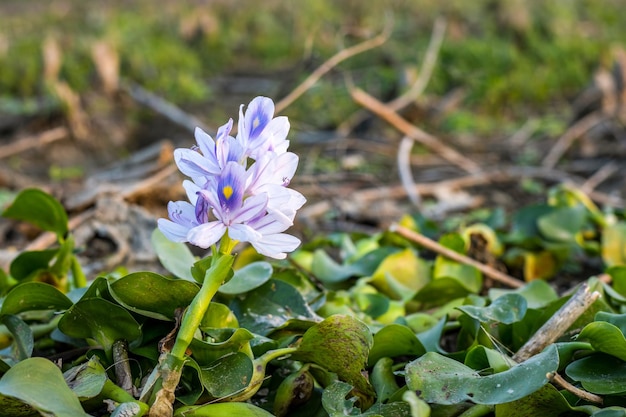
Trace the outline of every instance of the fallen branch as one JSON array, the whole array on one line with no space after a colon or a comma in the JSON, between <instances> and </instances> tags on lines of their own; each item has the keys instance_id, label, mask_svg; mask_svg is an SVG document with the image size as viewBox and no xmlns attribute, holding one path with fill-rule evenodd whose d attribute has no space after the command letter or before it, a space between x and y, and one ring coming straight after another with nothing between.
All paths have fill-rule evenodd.
<instances>
[{"instance_id":1,"label":"fallen branch","mask_svg":"<svg viewBox=\"0 0 626 417\"><path fill-rule=\"evenodd\" d=\"M381 33L375 37L345 49L342 49L321 65L314 71L300 84L289 94L275 104L275 112L279 113L295 101L314 85L316 84L319 79L344 60L361 53L379 46L387 41L391 32L391 25L388 21L386 25Z\"/></svg>"},{"instance_id":2,"label":"fallen branch","mask_svg":"<svg viewBox=\"0 0 626 417\"><path fill-rule=\"evenodd\" d=\"M43 132L37 135L22 138L1 147L0 148L0 159L15 155L31 149L40 149L46 145L55 141L69 137L69 132L67 128L63 126L60 126Z\"/></svg>"},{"instance_id":3,"label":"fallen branch","mask_svg":"<svg viewBox=\"0 0 626 417\"><path fill-rule=\"evenodd\" d=\"M121 88L135 101L147 107L165 117L169 120L193 133L197 126L206 131L211 129L195 116L189 114L177 106L170 102L145 89L141 86L135 83L126 82L121 84Z\"/></svg>"},{"instance_id":4,"label":"fallen branch","mask_svg":"<svg viewBox=\"0 0 626 417\"><path fill-rule=\"evenodd\" d=\"M557 372L548 376L551 381L558 385L563 389L586 401L599 404L603 404L603 398L597 395L581 389L571 384L560 375Z\"/></svg>"},{"instance_id":5,"label":"fallen branch","mask_svg":"<svg viewBox=\"0 0 626 417\"><path fill-rule=\"evenodd\" d=\"M446 26L446 22L444 18L438 18L435 22L427 50L417 78L411 87L405 93L386 104L396 111L405 107L412 102L415 102L425 89L432 75L438 54L444 37ZM350 116L336 128L341 135L346 136L352 129L366 118L367 112L361 109Z\"/></svg>"},{"instance_id":6,"label":"fallen branch","mask_svg":"<svg viewBox=\"0 0 626 417\"><path fill-rule=\"evenodd\" d=\"M555 342L589 307L594 302L600 297L600 293L596 291L591 292L587 284L583 283L579 288L563 306L523 345L513 357L516 362L522 362L539 353L549 345Z\"/></svg>"},{"instance_id":7,"label":"fallen branch","mask_svg":"<svg viewBox=\"0 0 626 417\"><path fill-rule=\"evenodd\" d=\"M490 266L479 262L473 259L445 247L425 236L397 224L392 224L390 230L414 242L447 258L474 267L490 278L501 283L514 288L522 287L525 283Z\"/></svg>"},{"instance_id":8,"label":"fallen branch","mask_svg":"<svg viewBox=\"0 0 626 417\"><path fill-rule=\"evenodd\" d=\"M579 120L573 125L558 139L542 162L542 166L549 168L553 168L566 151L570 148L574 141L592 128L606 119L606 116L599 112L590 113L590 114Z\"/></svg>"},{"instance_id":9,"label":"fallen branch","mask_svg":"<svg viewBox=\"0 0 626 417\"><path fill-rule=\"evenodd\" d=\"M588 285L584 282L571 297L515 354L512 359L517 362L522 362L539 353L554 342L571 327L574 322L600 297L600 293L596 291L590 292ZM556 372L548 377L556 384L580 398L595 403L603 404L603 398L583 390L572 385Z\"/></svg>"},{"instance_id":10,"label":"fallen branch","mask_svg":"<svg viewBox=\"0 0 626 417\"><path fill-rule=\"evenodd\" d=\"M474 173L480 172L481 168L477 163L466 157L454 149L441 142L438 138L423 131L407 121L386 105L357 87L352 87L350 91L353 98L357 103L365 107L382 118L395 127L407 136L429 148L450 162L456 165L467 172Z\"/></svg>"}]
</instances>

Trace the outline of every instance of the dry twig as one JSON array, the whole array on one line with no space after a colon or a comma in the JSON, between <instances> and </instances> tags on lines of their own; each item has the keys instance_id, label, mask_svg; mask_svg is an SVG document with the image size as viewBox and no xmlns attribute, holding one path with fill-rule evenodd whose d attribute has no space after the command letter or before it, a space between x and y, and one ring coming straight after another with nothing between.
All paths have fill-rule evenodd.
<instances>
[{"instance_id":1,"label":"dry twig","mask_svg":"<svg viewBox=\"0 0 626 417\"><path fill-rule=\"evenodd\" d=\"M412 102L415 102L425 89L432 75L445 32L446 26L446 22L444 18L438 18L435 22L432 32L431 37L418 77L410 88L400 96L386 104L397 111L405 107ZM344 136L365 119L367 112L361 109L350 116L342 123L337 127L337 131Z\"/></svg>"},{"instance_id":2,"label":"dry twig","mask_svg":"<svg viewBox=\"0 0 626 417\"><path fill-rule=\"evenodd\" d=\"M563 306L523 345L513 357L516 362L522 362L542 351L546 347L556 341L589 307L594 302L600 297L600 293L596 291L591 292L586 283L579 287L579 288Z\"/></svg>"},{"instance_id":3,"label":"dry twig","mask_svg":"<svg viewBox=\"0 0 626 417\"><path fill-rule=\"evenodd\" d=\"M44 146L55 141L69 137L69 132L67 128L62 126L59 126L33 136L25 137L1 147L0 148L0 159L15 155L30 149L40 149Z\"/></svg>"},{"instance_id":4,"label":"dry twig","mask_svg":"<svg viewBox=\"0 0 626 417\"><path fill-rule=\"evenodd\" d=\"M390 35L391 31L391 24L389 20L381 33L375 37L345 49L342 49L321 65L314 71L300 84L289 94L275 104L275 112L279 113L295 101L308 90L324 75L343 61L358 54L379 46L386 42Z\"/></svg>"},{"instance_id":5,"label":"dry twig","mask_svg":"<svg viewBox=\"0 0 626 417\"><path fill-rule=\"evenodd\" d=\"M513 356L513 360L517 362L522 362L539 353L558 339L600 296L600 293L596 291L591 292L587 284L583 283L571 297ZM552 381L573 394L588 401L601 404L603 401L602 397L596 395L580 389L571 384L558 374L556 373L551 376Z\"/></svg>"},{"instance_id":6,"label":"dry twig","mask_svg":"<svg viewBox=\"0 0 626 417\"><path fill-rule=\"evenodd\" d=\"M145 89L141 86L134 83L127 82L121 84L121 88L128 93L132 99L158 113L174 123L192 132L198 127L206 131L211 129L195 116L189 114L177 106L170 102Z\"/></svg>"},{"instance_id":7,"label":"dry twig","mask_svg":"<svg viewBox=\"0 0 626 417\"><path fill-rule=\"evenodd\" d=\"M436 137L425 132L407 121L386 105L357 87L351 87L351 95L356 102L370 110L382 118L412 139L424 145L467 172L474 173L480 172L481 168L478 164L442 142Z\"/></svg>"},{"instance_id":8,"label":"dry twig","mask_svg":"<svg viewBox=\"0 0 626 417\"><path fill-rule=\"evenodd\" d=\"M523 286L524 282L517 279L509 275L505 274L490 266L479 262L473 259L445 247L425 236L397 224L393 224L390 228L390 231L395 232L404 237L447 258L476 268L490 278L511 287L518 288Z\"/></svg>"},{"instance_id":9,"label":"dry twig","mask_svg":"<svg viewBox=\"0 0 626 417\"><path fill-rule=\"evenodd\" d=\"M553 168L562 156L570 147L576 139L606 119L606 116L599 112L595 112L589 114L575 123L558 139L542 162L542 166L548 168Z\"/></svg>"}]
</instances>

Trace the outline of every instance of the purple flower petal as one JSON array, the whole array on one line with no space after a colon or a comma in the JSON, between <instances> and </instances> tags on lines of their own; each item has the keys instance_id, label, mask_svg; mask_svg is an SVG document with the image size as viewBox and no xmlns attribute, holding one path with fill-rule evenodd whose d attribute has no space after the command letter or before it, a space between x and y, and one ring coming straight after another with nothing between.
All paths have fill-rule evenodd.
<instances>
[{"instance_id":1,"label":"purple flower petal","mask_svg":"<svg viewBox=\"0 0 626 417\"><path fill-rule=\"evenodd\" d=\"M174 159L180 171L187 176L192 177L192 178L219 174L220 168L216 161L207 158L195 151L190 149L183 149L179 148L174 151Z\"/></svg>"},{"instance_id":2,"label":"purple flower petal","mask_svg":"<svg viewBox=\"0 0 626 417\"><path fill-rule=\"evenodd\" d=\"M196 127L194 134L197 143L203 155L208 158L215 160L216 159L215 148L215 142L210 135L209 135L200 128Z\"/></svg>"}]
</instances>

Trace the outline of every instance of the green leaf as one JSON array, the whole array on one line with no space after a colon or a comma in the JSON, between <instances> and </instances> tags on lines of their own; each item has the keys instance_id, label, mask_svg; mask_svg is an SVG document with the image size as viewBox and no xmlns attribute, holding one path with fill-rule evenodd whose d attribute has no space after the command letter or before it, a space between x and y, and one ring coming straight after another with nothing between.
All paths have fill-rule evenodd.
<instances>
[{"instance_id":1,"label":"green leaf","mask_svg":"<svg viewBox=\"0 0 626 417\"><path fill-rule=\"evenodd\" d=\"M50 250L34 251L28 251L20 253L12 262L10 266L10 273L13 278L19 281L23 281L31 278L37 273L41 271L45 271L49 269L51 260L53 259L58 252L58 249L48 249Z\"/></svg>"},{"instance_id":2,"label":"green leaf","mask_svg":"<svg viewBox=\"0 0 626 417\"><path fill-rule=\"evenodd\" d=\"M595 321L584 327L577 339L579 341L589 341L594 350L611 355L626 362L626 339L620 328L610 323L602 321Z\"/></svg>"},{"instance_id":3,"label":"green leaf","mask_svg":"<svg viewBox=\"0 0 626 417\"><path fill-rule=\"evenodd\" d=\"M611 224L605 227L602 232L602 257L605 263L609 267L619 265L626 265L626 222L616 222L618 223Z\"/></svg>"},{"instance_id":4,"label":"green leaf","mask_svg":"<svg viewBox=\"0 0 626 417\"><path fill-rule=\"evenodd\" d=\"M221 398L230 396L246 389L252 377L254 371L253 366L253 361L244 353L238 352L220 358L207 366L201 367L201 377L203 385L212 396L216 398Z\"/></svg>"},{"instance_id":5,"label":"green leaf","mask_svg":"<svg viewBox=\"0 0 626 417\"><path fill-rule=\"evenodd\" d=\"M0 310L0 314L17 314L28 311L43 310L51 310L60 311L68 309L72 306L71 300L55 287L46 283L36 282L28 282L16 286L8 293L3 302Z\"/></svg>"},{"instance_id":6,"label":"green leaf","mask_svg":"<svg viewBox=\"0 0 626 417\"><path fill-rule=\"evenodd\" d=\"M54 197L38 189L26 189L19 194L8 208L2 213L3 217L11 218L17 220L29 222L44 230L54 232L59 238L63 238L68 232L68 218L64 208Z\"/></svg>"},{"instance_id":7,"label":"green leaf","mask_svg":"<svg viewBox=\"0 0 626 417\"><path fill-rule=\"evenodd\" d=\"M116 304L100 298L88 298L79 301L67 310L59 322L58 328L68 336L78 338L92 338L102 345L105 351L110 356L112 344L117 340L122 339L131 342L140 338L141 332L139 325L128 311Z\"/></svg>"},{"instance_id":8,"label":"green leaf","mask_svg":"<svg viewBox=\"0 0 626 417\"><path fill-rule=\"evenodd\" d=\"M38 357L27 359L16 364L0 379L0 406L4 412L14 416L33 415L25 413L25 409L21 408L22 413L14 413L6 408L12 403L6 397L16 399L37 411L43 415L59 417L89 417L84 411L77 397L67 385L59 368L49 360ZM13 402L13 406L19 406Z\"/></svg>"},{"instance_id":9,"label":"green leaf","mask_svg":"<svg viewBox=\"0 0 626 417\"><path fill-rule=\"evenodd\" d=\"M580 205L569 207L558 207L547 213L540 216L537 221L537 226L542 235L549 240L560 242L576 243L576 236L582 229L586 220L587 212L584 206Z\"/></svg>"},{"instance_id":10,"label":"green leaf","mask_svg":"<svg viewBox=\"0 0 626 417\"><path fill-rule=\"evenodd\" d=\"M487 371L490 373L497 373L505 371L516 364L508 357L494 349L490 349L481 345L473 347L468 351L464 362L466 366L479 371L483 374Z\"/></svg>"},{"instance_id":11,"label":"green leaf","mask_svg":"<svg viewBox=\"0 0 626 417\"><path fill-rule=\"evenodd\" d=\"M429 282L431 278L428 264L417 256L413 250L409 249L404 250L387 256L378 267L369 280L370 284L379 289L380 292L387 295L393 299L400 300L406 300L410 299L422 288Z\"/></svg>"},{"instance_id":12,"label":"green leaf","mask_svg":"<svg viewBox=\"0 0 626 417\"><path fill-rule=\"evenodd\" d=\"M273 271L272 265L267 262L261 261L257 261L249 264L235 271L231 279L220 287L218 291L223 294L233 295L240 294L250 291L264 284L271 278Z\"/></svg>"},{"instance_id":13,"label":"green leaf","mask_svg":"<svg viewBox=\"0 0 626 417\"><path fill-rule=\"evenodd\" d=\"M424 354L426 350L418 338L408 327L398 324L390 324L379 330L373 337L373 344L368 357L368 362L370 366L375 364L378 360L384 357L388 357L393 358L399 356L420 356Z\"/></svg>"},{"instance_id":14,"label":"green leaf","mask_svg":"<svg viewBox=\"0 0 626 417\"><path fill-rule=\"evenodd\" d=\"M440 306L453 300L465 297L473 291L461 282L455 278L445 278L435 279L429 283L418 292L413 299L418 302L423 304L424 307L433 306Z\"/></svg>"},{"instance_id":15,"label":"green leaf","mask_svg":"<svg viewBox=\"0 0 626 417\"><path fill-rule=\"evenodd\" d=\"M524 417L531 416L554 417L560 417L564 416L579 417L587 416L590 414L585 411L577 411L577 407L572 407L561 393L552 384L546 384L538 390L531 394L515 401L495 405L495 412L497 417Z\"/></svg>"},{"instance_id":16,"label":"green leaf","mask_svg":"<svg viewBox=\"0 0 626 417\"><path fill-rule=\"evenodd\" d=\"M215 302L211 302L200 324L200 329L206 331L210 329L237 328L239 325L236 317L232 311L228 307L223 304Z\"/></svg>"},{"instance_id":17,"label":"green leaf","mask_svg":"<svg viewBox=\"0 0 626 417\"><path fill-rule=\"evenodd\" d=\"M551 345L541 353L520 364L513 367L506 371L486 376L481 376L474 370L454 360L434 352L430 352L408 364L406 368L407 387L412 390L419 391L419 397L428 402L442 404L454 404L469 401L480 404L500 404L517 400L526 396L538 390L548 382L547 374L557 371L559 363L558 353L555 346Z\"/></svg>"},{"instance_id":18,"label":"green leaf","mask_svg":"<svg viewBox=\"0 0 626 417\"><path fill-rule=\"evenodd\" d=\"M334 315L307 330L303 336L297 352L293 354L293 358L300 361L314 363L336 374L343 380L351 384L366 395L374 395L373 389L362 373L366 366L370 350L373 344L373 338L369 329L366 325L352 316L342 315Z\"/></svg>"},{"instance_id":19,"label":"green leaf","mask_svg":"<svg viewBox=\"0 0 626 417\"><path fill-rule=\"evenodd\" d=\"M568 377L580 382L585 390L598 394L603 395L622 394L626 393L626 363L619 359L609 355L601 353L597 353L572 362L566 367L565 371Z\"/></svg>"},{"instance_id":20,"label":"green leaf","mask_svg":"<svg viewBox=\"0 0 626 417\"><path fill-rule=\"evenodd\" d=\"M525 316L527 304L525 298L518 294L511 293L502 296L496 299L487 307L481 307L469 305L457 307L462 311L471 317L483 323L490 323L494 322L507 324L511 324L520 320Z\"/></svg>"},{"instance_id":21,"label":"green leaf","mask_svg":"<svg viewBox=\"0 0 626 417\"><path fill-rule=\"evenodd\" d=\"M241 351L244 353L250 352L250 341L255 337L252 333L245 329L220 329L209 332L209 337L212 341L204 341L194 338L190 345L194 357L199 365L207 365L217 360L222 357Z\"/></svg>"},{"instance_id":22,"label":"green leaf","mask_svg":"<svg viewBox=\"0 0 626 417\"><path fill-rule=\"evenodd\" d=\"M192 282L178 279L171 279L156 273L148 272L136 272L109 283L109 289L112 297L123 306L136 313L161 320L173 320L176 310L187 308L199 290L198 285Z\"/></svg>"},{"instance_id":23,"label":"green leaf","mask_svg":"<svg viewBox=\"0 0 626 417\"><path fill-rule=\"evenodd\" d=\"M326 284L332 284L344 281L352 276L356 275L357 272L351 264L342 265L334 261L324 250L318 249L313 253L312 268L312 273L321 281Z\"/></svg>"},{"instance_id":24,"label":"green leaf","mask_svg":"<svg viewBox=\"0 0 626 417\"><path fill-rule=\"evenodd\" d=\"M292 286L283 281L271 279L260 287L242 297L236 297L232 303L231 308L238 318L240 326L246 328L252 332L265 336L284 325L294 318L307 321L318 321L318 317L310 308L300 293Z\"/></svg>"},{"instance_id":25,"label":"green leaf","mask_svg":"<svg viewBox=\"0 0 626 417\"><path fill-rule=\"evenodd\" d=\"M224 403L213 403L197 406L187 406L178 408L174 413L174 417L219 417L223 416L252 417L274 417L272 414L265 410L252 404L244 402L226 402Z\"/></svg>"},{"instance_id":26,"label":"green leaf","mask_svg":"<svg viewBox=\"0 0 626 417\"><path fill-rule=\"evenodd\" d=\"M178 277L185 280L195 282L190 269L197 260L185 243L173 242L166 238L164 234L157 228L153 232L151 236L151 242L161 263L169 272Z\"/></svg>"},{"instance_id":27,"label":"green leaf","mask_svg":"<svg viewBox=\"0 0 626 417\"><path fill-rule=\"evenodd\" d=\"M71 368L64 372L63 376L74 393L82 400L93 398L100 394L108 378L105 370L100 363L97 356L94 355L86 362Z\"/></svg>"},{"instance_id":28,"label":"green leaf","mask_svg":"<svg viewBox=\"0 0 626 417\"><path fill-rule=\"evenodd\" d=\"M542 308L554 301L558 299L558 295L552 286L543 280L533 280L522 287L514 290L511 290L499 288L493 288L489 289L489 299L494 300L506 294L512 293L521 295L526 299L528 309L537 309Z\"/></svg>"},{"instance_id":29,"label":"green leaf","mask_svg":"<svg viewBox=\"0 0 626 417\"><path fill-rule=\"evenodd\" d=\"M15 353L15 358L20 361L29 358L32 354L34 346L34 337L31 329L22 319L15 315L1 315L2 323L6 326L13 336L14 340L13 344Z\"/></svg>"},{"instance_id":30,"label":"green leaf","mask_svg":"<svg viewBox=\"0 0 626 417\"><path fill-rule=\"evenodd\" d=\"M350 394L353 387L349 384L340 381L336 381L325 389L322 396L322 405L330 417L342 417L346 416L365 417L369 416L374 417L404 417L410 415L410 405L404 402L395 402L384 404L380 403L376 403L365 412L356 407L356 399L353 395L348 399L345 398Z\"/></svg>"}]
</instances>

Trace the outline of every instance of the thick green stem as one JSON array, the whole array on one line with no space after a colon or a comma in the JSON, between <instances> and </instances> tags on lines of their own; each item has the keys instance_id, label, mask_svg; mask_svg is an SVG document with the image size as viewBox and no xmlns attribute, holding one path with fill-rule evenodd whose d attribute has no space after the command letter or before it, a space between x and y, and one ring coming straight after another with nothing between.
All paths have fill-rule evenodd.
<instances>
[{"instance_id":1,"label":"thick green stem","mask_svg":"<svg viewBox=\"0 0 626 417\"><path fill-rule=\"evenodd\" d=\"M74 289L79 288L83 288L87 286L87 279L80 265L76 256L73 256L72 259L71 268L73 280L72 283Z\"/></svg>"},{"instance_id":2,"label":"thick green stem","mask_svg":"<svg viewBox=\"0 0 626 417\"><path fill-rule=\"evenodd\" d=\"M191 342L206 312L213 297L219 288L228 276L234 259L232 255L216 255L210 269L206 272L203 284L199 292L194 298L184 314L179 331L176 338L175 344L170 353L173 356L179 359L185 359L185 353Z\"/></svg>"}]
</instances>

